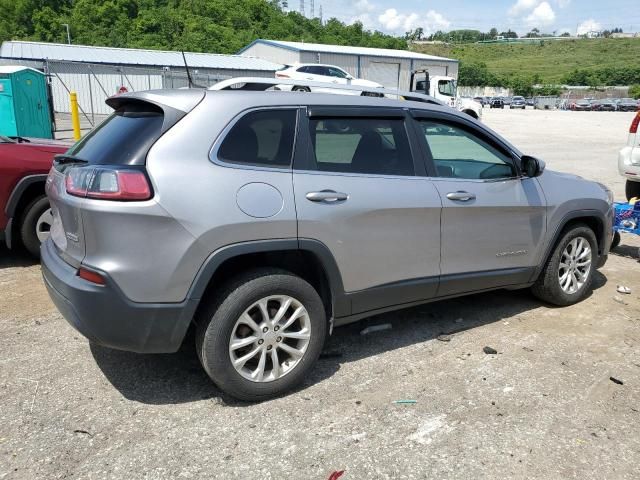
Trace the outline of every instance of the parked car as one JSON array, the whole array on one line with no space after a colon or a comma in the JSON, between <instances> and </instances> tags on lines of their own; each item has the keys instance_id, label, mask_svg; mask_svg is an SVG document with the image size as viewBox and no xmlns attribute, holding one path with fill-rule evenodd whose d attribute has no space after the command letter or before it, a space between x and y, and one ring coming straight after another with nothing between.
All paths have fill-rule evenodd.
<instances>
[{"instance_id":1,"label":"parked car","mask_svg":"<svg viewBox=\"0 0 640 480\"><path fill-rule=\"evenodd\" d=\"M640 107L640 101L629 98L618 99L620 100L617 103L617 110L625 112L633 111L637 111Z\"/></svg>"},{"instance_id":2,"label":"parked car","mask_svg":"<svg viewBox=\"0 0 640 480\"><path fill-rule=\"evenodd\" d=\"M520 96L514 96L511 103L510 108L513 109L526 109L526 102L524 97Z\"/></svg>"},{"instance_id":3,"label":"parked car","mask_svg":"<svg viewBox=\"0 0 640 480\"><path fill-rule=\"evenodd\" d=\"M45 181L52 164L54 155L65 152L70 145L58 141L39 139L13 138L0 136L0 237L11 249L19 243L34 257L39 257L40 243L48 237L52 219L48 201L45 195Z\"/></svg>"},{"instance_id":4,"label":"parked car","mask_svg":"<svg viewBox=\"0 0 640 480\"><path fill-rule=\"evenodd\" d=\"M502 97L492 97L490 101L490 108L500 108L504 109L505 106L504 101Z\"/></svg>"},{"instance_id":5,"label":"parked car","mask_svg":"<svg viewBox=\"0 0 640 480\"><path fill-rule=\"evenodd\" d=\"M616 111L617 107L614 101L609 99L604 99L602 100L598 100L591 102L591 109L594 111Z\"/></svg>"},{"instance_id":6,"label":"parked car","mask_svg":"<svg viewBox=\"0 0 640 480\"><path fill-rule=\"evenodd\" d=\"M109 347L138 352L176 352L193 324L198 356L206 372L220 389L239 399L257 401L281 395L307 379L332 328L377 314L440 299L500 288L530 288L542 300L561 306L577 303L589 295L595 271L607 259L612 229L612 194L604 186L578 177L545 170L544 161L525 155L501 137L467 115L442 105L353 96L192 89L128 93L106 100L116 112L56 161L46 183L54 218L51 236L42 247L43 278L51 297L65 318L91 341Z\"/></svg>"},{"instance_id":7,"label":"parked car","mask_svg":"<svg viewBox=\"0 0 640 480\"><path fill-rule=\"evenodd\" d=\"M334 84L338 86L343 85L361 86L370 88L382 88L381 84L367 80L358 79L339 67L332 65L310 64L298 64L275 72L275 77L283 79L295 79L327 83ZM350 90L338 90L329 88L325 89L300 85L279 85L280 90L301 92L332 93L339 93L355 95L375 96L368 92L361 92Z\"/></svg>"},{"instance_id":8,"label":"parked car","mask_svg":"<svg viewBox=\"0 0 640 480\"><path fill-rule=\"evenodd\" d=\"M630 126L627 144L619 153L618 160L618 168L620 175L626 177L626 185L625 189L626 197L630 201L633 197L640 198L640 135L639 131L640 121L640 110L634 118Z\"/></svg>"},{"instance_id":9,"label":"parked car","mask_svg":"<svg viewBox=\"0 0 640 480\"><path fill-rule=\"evenodd\" d=\"M473 100L479 103L484 107L486 104L486 97L478 96L476 97L474 97Z\"/></svg>"},{"instance_id":10,"label":"parked car","mask_svg":"<svg viewBox=\"0 0 640 480\"><path fill-rule=\"evenodd\" d=\"M571 110L578 111L591 111L592 107L591 106L591 102L588 100L583 100L585 99L581 100L578 100L571 104Z\"/></svg>"},{"instance_id":11,"label":"parked car","mask_svg":"<svg viewBox=\"0 0 640 480\"><path fill-rule=\"evenodd\" d=\"M514 97L506 96L504 97L503 98L503 103L506 105L510 106L512 102L513 98Z\"/></svg>"},{"instance_id":12,"label":"parked car","mask_svg":"<svg viewBox=\"0 0 640 480\"><path fill-rule=\"evenodd\" d=\"M534 107L535 105L535 98L533 97L527 97L526 100L526 105L529 106Z\"/></svg>"}]
</instances>

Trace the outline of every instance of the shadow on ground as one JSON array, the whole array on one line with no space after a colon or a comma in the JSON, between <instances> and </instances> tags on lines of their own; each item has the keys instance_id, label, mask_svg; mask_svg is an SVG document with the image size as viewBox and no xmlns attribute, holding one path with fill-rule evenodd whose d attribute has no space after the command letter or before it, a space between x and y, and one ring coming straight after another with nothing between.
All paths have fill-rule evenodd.
<instances>
[{"instance_id":1,"label":"shadow on ground","mask_svg":"<svg viewBox=\"0 0 640 480\"><path fill-rule=\"evenodd\" d=\"M20 250L16 251L9 250L6 246L2 245L0 248L0 269L8 268L23 267L27 267L35 265L39 262L34 259L25 252Z\"/></svg>"},{"instance_id":2,"label":"shadow on ground","mask_svg":"<svg viewBox=\"0 0 640 480\"><path fill-rule=\"evenodd\" d=\"M435 341L440 334L457 333L510 318L544 306L526 290L518 291L502 290L433 303L372 317L345 327L337 328L327 343L319 361L309 378L301 388L327 380L337 372L342 364L412 345ZM246 405L225 396L214 386L202 368L195 352L193 335L189 334L178 353L163 355L144 355L118 351L91 344L91 351L99 367L110 382L125 398L148 404L172 404L189 402L217 397L222 404L237 405ZM392 329L364 335L359 334L365 327L384 323L392 324ZM594 291L606 284L606 277L598 271L594 279ZM480 352L485 345L477 345Z\"/></svg>"}]
</instances>

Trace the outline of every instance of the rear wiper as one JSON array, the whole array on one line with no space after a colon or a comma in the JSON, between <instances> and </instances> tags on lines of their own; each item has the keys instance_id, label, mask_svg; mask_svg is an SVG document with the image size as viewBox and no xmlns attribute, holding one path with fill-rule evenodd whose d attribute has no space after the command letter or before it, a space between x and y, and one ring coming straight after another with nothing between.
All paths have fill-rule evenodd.
<instances>
[{"instance_id":1,"label":"rear wiper","mask_svg":"<svg viewBox=\"0 0 640 480\"><path fill-rule=\"evenodd\" d=\"M86 164L90 161L71 155L67 154L59 154L54 157L54 163L60 165L76 163L77 164Z\"/></svg>"}]
</instances>

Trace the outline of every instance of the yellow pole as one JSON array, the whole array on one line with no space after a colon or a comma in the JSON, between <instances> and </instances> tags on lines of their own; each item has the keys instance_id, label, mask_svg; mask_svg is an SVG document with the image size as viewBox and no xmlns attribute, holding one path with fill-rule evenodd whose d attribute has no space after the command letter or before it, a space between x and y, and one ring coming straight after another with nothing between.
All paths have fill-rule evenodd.
<instances>
[{"instance_id":1,"label":"yellow pole","mask_svg":"<svg viewBox=\"0 0 640 480\"><path fill-rule=\"evenodd\" d=\"M70 92L71 117L74 138L77 142L81 138L80 123L77 96L76 92Z\"/></svg>"}]
</instances>

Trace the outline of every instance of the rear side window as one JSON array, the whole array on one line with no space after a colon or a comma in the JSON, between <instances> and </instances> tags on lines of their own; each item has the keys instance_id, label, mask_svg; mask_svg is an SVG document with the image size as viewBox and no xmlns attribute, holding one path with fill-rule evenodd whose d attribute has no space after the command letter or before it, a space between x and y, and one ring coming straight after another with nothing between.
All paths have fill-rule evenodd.
<instances>
[{"instance_id":1,"label":"rear side window","mask_svg":"<svg viewBox=\"0 0 640 480\"><path fill-rule=\"evenodd\" d=\"M222 161L236 164L272 167L290 167L292 159L297 115L296 110L266 110L247 114L234 125L221 144L217 157Z\"/></svg>"},{"instance_id":2,"label":"rear side window","mask_svg":"<svg viewBox=\"0 0 640 480\"><path fill-rule=\"evenodd\" d=\"M86 160L89 164L102 165L144 165L148 151L161 135L164 118L163 110L153 105L142 102L136 102L121 107L70 149L67 154Z\"/></svg>"},{"instance_id":3,"label":"rear side window","mask_svg":"<svg viewBox=\"0 0 640 480\"><path fill-rule=\"evenodd\" d=\"M343 118L325 118L310 120L310 130L315 156L316 169L323 171L365 174L414 176L414 167L403 119Z\"/></svg>"}]
</instances>

